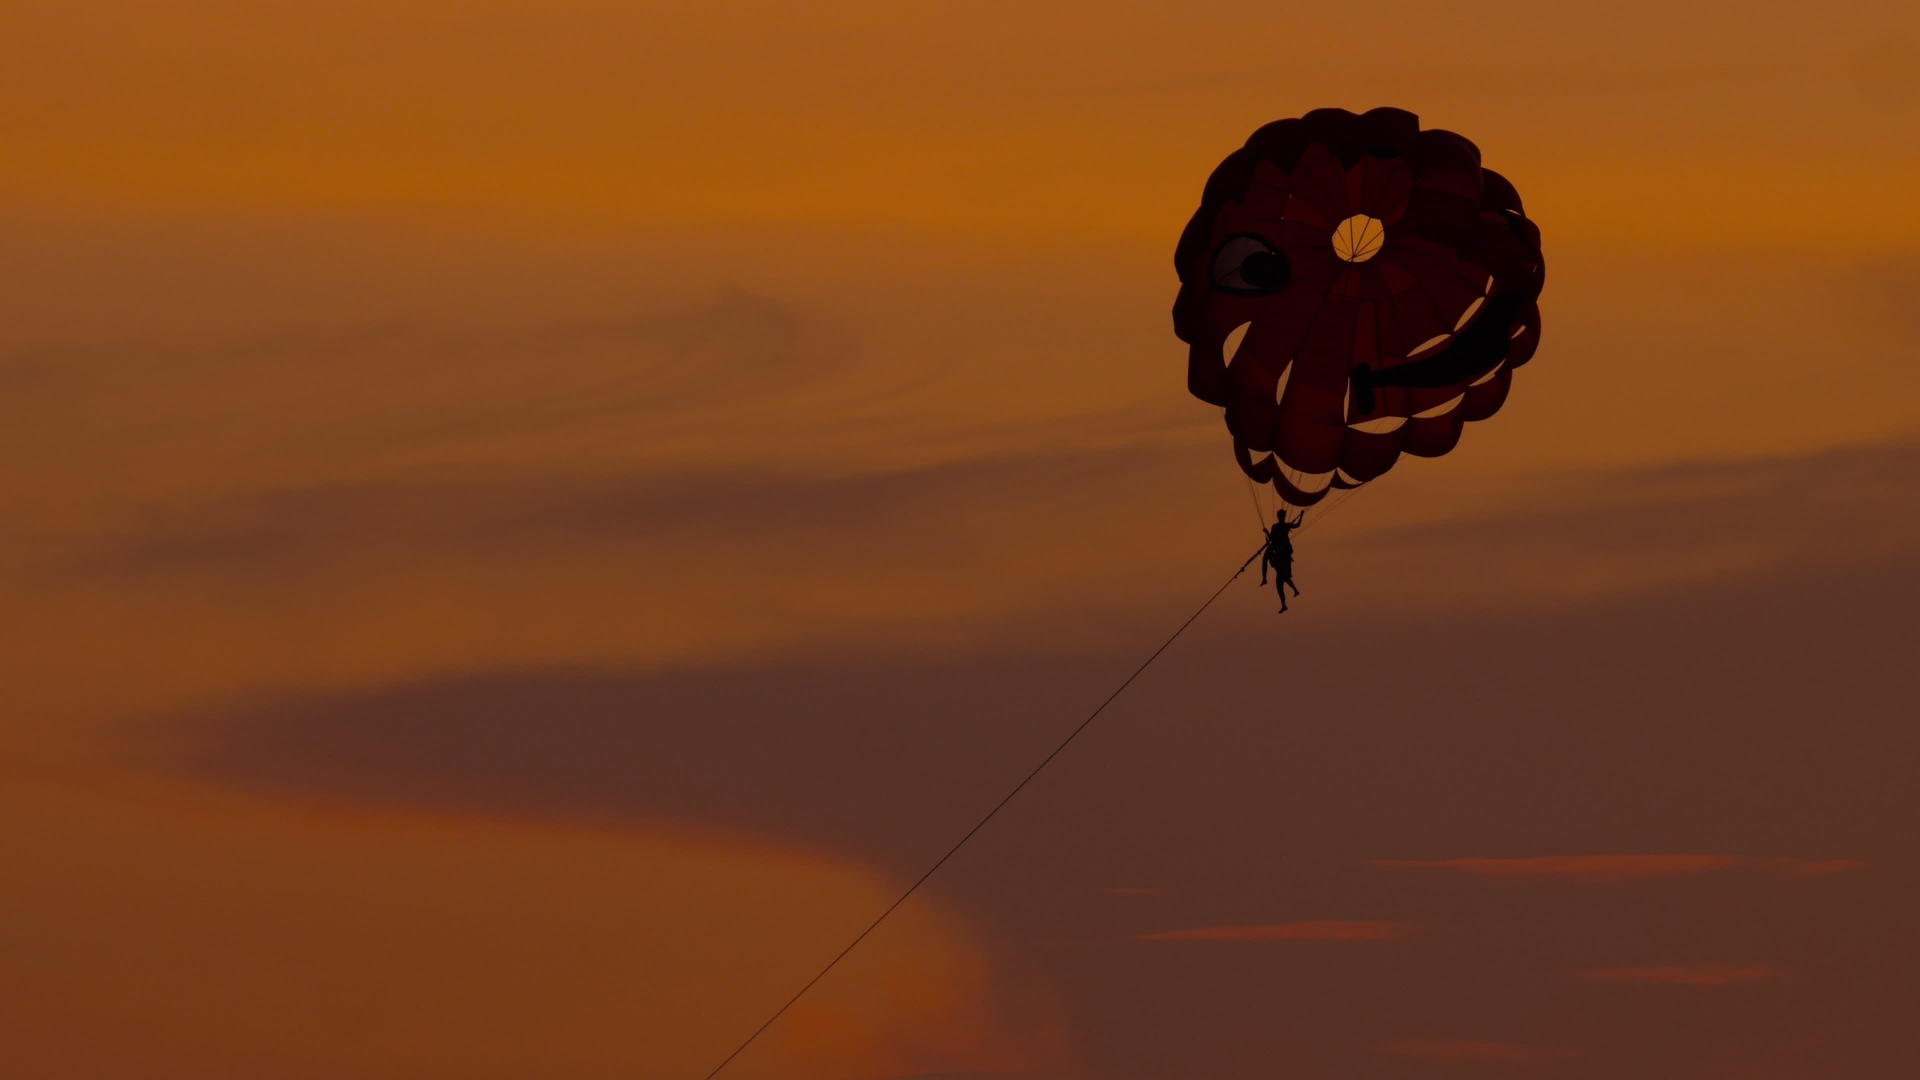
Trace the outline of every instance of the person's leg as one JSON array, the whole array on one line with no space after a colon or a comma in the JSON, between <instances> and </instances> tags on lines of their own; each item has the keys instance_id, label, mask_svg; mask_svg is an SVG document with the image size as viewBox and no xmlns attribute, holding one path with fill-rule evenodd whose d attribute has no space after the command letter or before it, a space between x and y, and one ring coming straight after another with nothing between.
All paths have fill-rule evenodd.
<instances>
[{"instance_id":1,"label":"person's leg","mask_svg":"<svg viewBox=\"0 0 1920 1080\"><path fill-rule=\"evenodd\" d=\"M1299 596L1299 591L1290 573L1287 579L1287 585L1293 589L1294 595Z\"/></svg>"}]
</instances>

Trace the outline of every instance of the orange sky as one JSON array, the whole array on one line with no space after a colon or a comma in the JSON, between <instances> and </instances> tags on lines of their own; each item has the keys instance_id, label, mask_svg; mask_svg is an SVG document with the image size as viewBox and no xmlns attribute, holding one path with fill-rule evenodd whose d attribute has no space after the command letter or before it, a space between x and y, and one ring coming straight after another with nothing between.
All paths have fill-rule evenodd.
<instances>
[{"instance_id":1,"label":"orange sky","mask_svg":"<svg viewBox=\"0 0 1920 1080\"><path fill-rule=\"evenodd\" d=\"M1886 1076L1903 1060L1911 929L1909 607L1920 578L1914 296L1920 285L1920 43L1905 5L1455 5L714 3L34 2L0 40L0 611L0 844L17 882L1 905L7 1052L41 1076L697 1076L1162 637L1251 548L1254 521L1217 415L1184 394L1184 349L1170 335L1171 247L1209 169L1259 123L1319 106L1399 105L1468 135L1522 191L1549 255L1543 345L1504 409L1441 461L1408 461L1302 537L1302 602L1281 626L1257 587L1235 588L1109 718L738 1070L742 1076L1144 1079L1289 1075Z\"/></svg>"}]
</instances>

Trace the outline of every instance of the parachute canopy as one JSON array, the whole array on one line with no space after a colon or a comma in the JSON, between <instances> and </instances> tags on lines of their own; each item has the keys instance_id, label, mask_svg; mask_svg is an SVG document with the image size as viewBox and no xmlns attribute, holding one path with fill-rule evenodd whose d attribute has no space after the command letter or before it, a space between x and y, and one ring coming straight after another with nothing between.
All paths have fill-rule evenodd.
<instances>
[{"instance_id":1,"label":"parachute canopy","mask_svg":"<svg viewBox=\"0 0 1920 1080\"><path fill-rule=\"evenodd\" d=\"M1541 335L1538 299L1545 274L1539 236L1511 182L1482 164L1475 144L1452 132L1420 129L1417 115L1382 107L1360 114L1325 108L1263 126L1215 169L1175 251L1181 287L1173 309L1176 336L1189 345L1189 391L1223 409L1240 468L1294 506L1314 505L1332 489L1354 488L1386 472L1402 453L1438 457L1455 447L1465 422L1493 415L1508 395L1513 370L1532 357Z\"/></svg>"}]
</instances>

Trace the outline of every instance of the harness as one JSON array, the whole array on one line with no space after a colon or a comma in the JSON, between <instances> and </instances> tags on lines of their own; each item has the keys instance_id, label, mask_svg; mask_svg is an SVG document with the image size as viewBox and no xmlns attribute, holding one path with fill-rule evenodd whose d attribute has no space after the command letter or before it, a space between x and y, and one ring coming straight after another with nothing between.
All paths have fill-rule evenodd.
<instances>
[{"instance_id":1,"label":"harness","mask_svg":"<svg viewBox=\"0 0 1920 1080\"><path fill-rule=\"evenodd\" d=\"M1277 525L1267 533L1266 561L1271 565L1291 564L1293 552L1289 534L1291 530L1285 526Z\"/></svg>"}]
</instances>

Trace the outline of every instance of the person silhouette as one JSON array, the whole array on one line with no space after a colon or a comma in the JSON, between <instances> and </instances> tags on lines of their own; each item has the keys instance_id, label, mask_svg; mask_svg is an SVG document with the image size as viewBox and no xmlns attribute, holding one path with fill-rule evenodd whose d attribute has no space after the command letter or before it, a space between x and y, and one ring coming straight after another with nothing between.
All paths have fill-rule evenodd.
<instances>
[{"instance_id":1,"label":"person silhouette","mask_svg":"<svg viewBox=\"0 0 1920 1080\"><path fill-rule=\"evenodd\" d=\"M1286 512L1284 508L1276 512L1276 522L1265 534L1266 545L1261 564L1261 585L1266 585L1269 567L1273 569L1276 589L1281 601L1280 614L1288 610L1286 589L1292 588L1294 595L1299 596L1299 590L1293 580L1292 563L1293 551L1289 533L1303 524L1305 512L1303 508L1293 522L1287 522Z\"/></svg>"}]
</instances>

